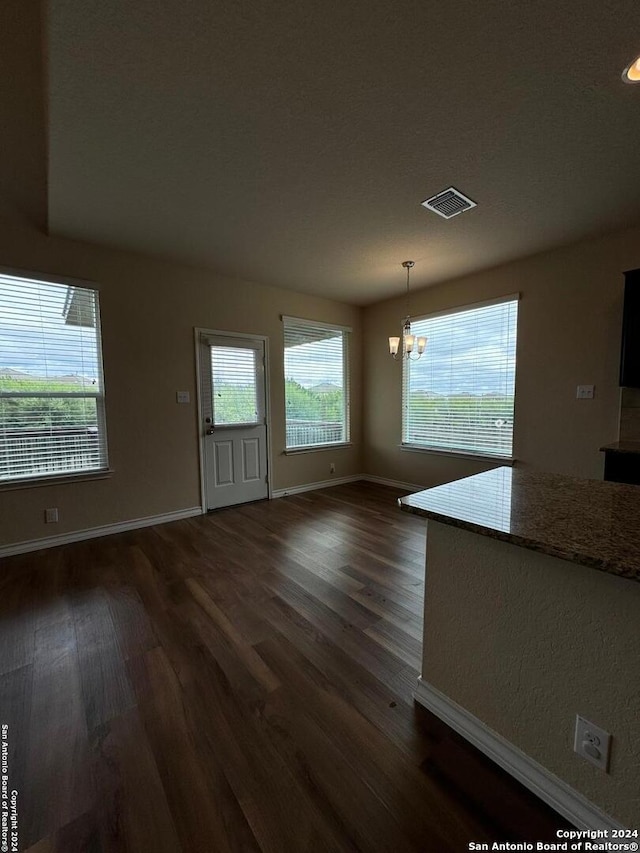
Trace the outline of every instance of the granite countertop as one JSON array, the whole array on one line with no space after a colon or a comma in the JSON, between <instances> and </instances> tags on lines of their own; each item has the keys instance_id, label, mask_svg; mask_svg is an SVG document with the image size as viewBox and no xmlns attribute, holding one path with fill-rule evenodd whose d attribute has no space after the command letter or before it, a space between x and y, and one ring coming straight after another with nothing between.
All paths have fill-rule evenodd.
<instances>
[{"instance_id":1,"label":"granite countertop","mask_svg":"<svg viewBox=\"0 0 640 853\"><path fill-rule=\"evenodd\" d=\"M574 478L558 475L523 471L509 467L502 467L407 496L398 500L401 508L408 512L633 580L640 581L640 486Z\"/></svg>"},{"instance_id":2,"label":"granite countertop","mask_svg":"<svg viewBox=\"0 0 640 853\"><path fill-rule=\"evenodd\" d=\"M624 440L602 446L599 450L603 451L627 454L640 453L640 441L632 440Z\"/></svg>"}]
</instances>

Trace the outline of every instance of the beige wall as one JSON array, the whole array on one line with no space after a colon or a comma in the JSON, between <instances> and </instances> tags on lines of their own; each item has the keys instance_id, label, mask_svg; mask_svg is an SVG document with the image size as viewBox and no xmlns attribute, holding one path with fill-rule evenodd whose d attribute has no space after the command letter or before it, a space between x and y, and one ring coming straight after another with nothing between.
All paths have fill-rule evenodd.
<instances>
[{"instance_id":1,"label":"beige wall","mask_svg":"<svg viewBox=\"0 0 640 853\"><path fill-rule=\"evenodd\" d=\"M43 35L41 22L42 0L3 0L0 4L0 31L2 35L2 49L0 53L0 73L2 81L0 88L0 124L2 135L0 165L0 216L9 216L41 226L46 223L47 200L47 154L45 124L46 113L43 81Z\"/></svg>"},{"instance_id":2,"label":"beige wall","mask_svg":"<svg viewBox=\"0 0 640 853\"><path fill-rule=\"evenodd\" d=\"M529 468L592 478L602 477L603 461L599 446L618 438L619 399L618 376L624 270L640 267L640 227L593 239L514 262L500 267L413 293L411 313L415 316L520 292L517 363L514 453L520 464ZM364 339L367 343L365 366L365 472L390 479L429 486L478 472L490 466L468 460L401 450L401 365L389 358L386 338L399 330L406 304L403 297L369 306L364 313ZM596 384L595 400L576 400L577 384ZM403 287L399 267L398 288Z\"/></svg>"},{"instance_id":3,"label":"beige wall","mask_svg":"<svg viewBox=\"0 0 640 853\"><path fill-rule=\"evenodd\" d=\"M640 822L638 795L640 788L640 714L638 626L640 618L640 584L489 538L428 521L423 678L623 824L635 828ZM572 752L576 713L613 734L609 775Z\"/></svg>"},{"instance_id":4,"label":"beige wall","mask_svg":"<svg viewBox=\"0 0 640 853\"><path fill-rule=\"evenodd\" d=\"M194 343L194 326L269 336L273 466L272 487L276 489L330 479L329 462L336 462L335 478L361 473L361 310L355 307L289 291L223 278L206 272L99 247L47 237L24 225L0 222L0 266L71 276L95 281L100 288L109 452L114 474L105 480L0 492L0 545L27 540L199 506L200 496ZM282 314L351 326L352 447L285 456ZM43 509L54 506L60 509L59 525L44 525ZM177 405L175 390L191 391L191 405Z\"/></svg>"}]
</instances>

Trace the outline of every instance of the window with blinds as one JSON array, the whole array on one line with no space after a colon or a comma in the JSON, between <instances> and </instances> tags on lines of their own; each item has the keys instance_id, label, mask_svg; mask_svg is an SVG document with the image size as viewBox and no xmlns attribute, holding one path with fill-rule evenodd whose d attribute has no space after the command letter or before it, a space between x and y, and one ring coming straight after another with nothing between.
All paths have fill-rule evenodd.
<instances>
[{"instance_id":1,"label":"window with blinds","mask_svg":"<svg viewBox=\"0 0 640 853\"><path fill-rule=\"evenodd\" d=\"M286 425L286 448L290 449L321 446L348 442L349 438L348 337L350 329L283 316L284 334L284 358Z\"/></svg>"},{"instance_id":2,"label":"window with blinds","mask_svg":"<svg viewBox=\"0 0 640 853\"><path fill-rule=\"evenodd\" d=\"M518 297L510 297L496 302L429 316L411 322L412 334L428 338L426 353L418 360L404 359L403 392L403 444L446 451L474 453L499 458L512 457L515 382Z\"/></svg>"},{"instance_id":3,"label":"window with blinds","mask_svg":"<svg viewBox=\"0 0 640 853\"><path fill-rule=\"evenodd\" d=\"M0 274L0 483L99 471L107 468L107 458L98 294L96 290L73 285Z\"/></svg>"},{"instance_id":4,"label":"window with blinds","mask_svg":"<svg viewBox=\"0 0 640 853\"><path fill-rule=\"evenodd\" d=\"M224 425L257 424L260 418L257 379L257 354L256 349L211 345L212 392L214 425Z\"/></svg>"}]
</instances>

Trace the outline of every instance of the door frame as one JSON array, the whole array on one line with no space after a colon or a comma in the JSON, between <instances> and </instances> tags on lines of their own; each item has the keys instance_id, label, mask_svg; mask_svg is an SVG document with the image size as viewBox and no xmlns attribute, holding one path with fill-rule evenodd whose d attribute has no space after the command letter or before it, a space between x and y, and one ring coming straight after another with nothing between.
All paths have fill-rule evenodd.
<instances>
[{"instance_id":1,"label":"door frame","mask_svg":"<svg viewBox=\"0 0 640 853\"><path fill-rule=\"evenodd\" d=\"M202 427L204 418L201 383L203 370L201 362L200 339L201 335L214 336L261 341L264 347L264 380L266 435L266 453L268 500L273 498L272 477L271 415L270 404L270 365L269 342L268 336L257 334L244 333L227 330L218 330L200 327L194 327L194 339L196 366L196 396L197 400L199 464L201 503L201 513L207 515L205 453L204 433Z\"/></svg>"}]
</instances>

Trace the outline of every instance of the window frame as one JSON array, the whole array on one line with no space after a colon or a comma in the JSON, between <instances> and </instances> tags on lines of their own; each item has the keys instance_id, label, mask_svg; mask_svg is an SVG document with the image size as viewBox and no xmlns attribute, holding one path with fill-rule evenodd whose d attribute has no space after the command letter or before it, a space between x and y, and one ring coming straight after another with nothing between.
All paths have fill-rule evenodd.
<instances>
[{"instance_id":1,"label":"window frame","mask_svg":"<svg viewBox=\"0 0 640 853\"><path fill-rule=\"evenodd\" d=\"M411 316L412 328L414 323L446 316L450 316L488 307L515 302L517 307L516 326L516 363L514 369L514 401L513 422L511 436L512 455L495 454L485 451L426 444L406 439L406 423L408 404L408 389L411 359L403 357L401 399L401 438L400 449L406 451L494 462L504 465L513 465L516 461L513 451L513 447L515 436L515 393L517 374L517 354L520 292L507 295L416 316ZM428 357L429 344L422 358Z\"/></svg>"},{"instance_id":2,"label":"window frame","mask_svg":"<svg viewBox=\"0 0 640 853\"><path fill-rule=\"evenodd\" d=\"M36 271L19 269L0 266L0 277L12 278L29 282L54 285L62 287L89 290L95 293L94 307L95 311L96 363L98 371L100 392L95 393L69 392L46 392L27 394L16 392L0 392L0 397L33 397L55 399L94 399L96 407L96 421L100 446L100 459L101 463L98 467L77 469L67 471L53 472L0 479L0 491L6 491L52 485L61 482L88 481L101 479L111 476L113 470L109 465L106 407L106 392L104 370L100 290L96 282L68 276L53 275Z\"/></svg>"},{"instance_id":3,"label":"window frame","mask_svg":"<svg viewBox=\"0 0 640 853\"><path fill-rule=\"evenodd\" d=\"M289 455L313 452L351 446L351 421L350 342L352 327L336 324L285 315L281 315L283 326L283 375L284 397L284 423L285 431L284 454ZM326 329L340 334L342 339L342 355L343 409L344 436L340 441L292 446L287 446L287 427L288 421L286 397L286 382L287 378L284 360L286 349L285 343L287 322L294 323L298 326L307 326L311 329L317 328Z\"/></svg>"}]
</instances>

